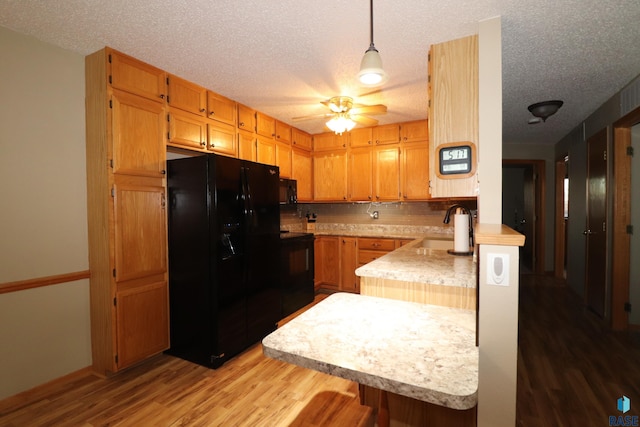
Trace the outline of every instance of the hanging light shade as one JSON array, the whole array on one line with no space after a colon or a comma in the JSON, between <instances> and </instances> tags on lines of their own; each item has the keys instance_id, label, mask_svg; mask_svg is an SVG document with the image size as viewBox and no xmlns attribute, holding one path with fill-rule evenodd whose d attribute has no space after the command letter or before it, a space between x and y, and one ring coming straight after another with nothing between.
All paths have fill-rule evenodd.
<instances>
[{"instance_id":1,"label":"hanging light shade","mask_svg":"<svg viewBox=\"0 0 640 427\"><path fill-rule=\"evenodd\" d=\"M337 134L340 135L345 132L352 130L356 125L355 121L353 121L348 113L337 113L333 118L326 122L326 126L331 130Z\"/></svg>"},{"instance_id":2,"label":"hanging light shade","mask_svg":"<svg viewBox=\"0 0 640 427\"><path fill-rule=\"evenodd\" d=\"M370 0L370 47L366 50L361 62L360 70L358 74L358 79L363 86L371 87L383 84L388 79L387 75L382 66L382 60L379 53L374 44L373 31L373 0Z\"/></svg>"}]
</instances>

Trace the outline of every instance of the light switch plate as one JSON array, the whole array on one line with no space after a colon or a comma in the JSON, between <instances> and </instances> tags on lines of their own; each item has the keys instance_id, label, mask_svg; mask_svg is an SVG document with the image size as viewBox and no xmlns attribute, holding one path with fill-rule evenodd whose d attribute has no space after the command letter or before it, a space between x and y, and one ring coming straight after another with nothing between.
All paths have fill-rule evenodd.
<instances>
[{"instance_id":1,"label":"light switch plate","mask_svg":"<svg viewBox=\"0 0 640 427\"><path fill-rule=\"evenodd\" d=\"M509 255L507 254L487 253L486 283L490 285L505 286L509 286Z\"/></svg>"}]
</instances>

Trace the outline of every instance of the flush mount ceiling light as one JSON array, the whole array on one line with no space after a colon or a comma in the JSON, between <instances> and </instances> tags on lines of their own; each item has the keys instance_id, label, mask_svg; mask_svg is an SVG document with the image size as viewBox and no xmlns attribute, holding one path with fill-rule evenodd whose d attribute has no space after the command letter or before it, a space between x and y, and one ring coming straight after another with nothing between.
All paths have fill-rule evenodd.
<instances>
[{"instance_id":1,"label":"flush mount ceiling light","mask_svg":"<svg viewBox=\"0 0 640 427\"><path fill-rule=\"evenodd\" d=\"M370 0L370 47L366 50L361 62L360 70L358 74L358 79L363 86L370 87L378 86L386 82L387 78L387 75L382 67L382 61L379 53L374 44L373 31L373 0Z\"/></svg>"},{"instance_id":2,"label":"flush mount ceiling light","mask_svg":"<svg viewBox=\"0 0 640 427\"><path fill-rule=\"evenodd\" d=\"M530 119L529 124L539 123L541 120L545 122L547 118L556 113L561 106L563 105L563 101L559 100L551 100L549 101L545 101L532 104L528 106L528 110L537 118Z\"/></svg>"},{"instance_id":3,"label":"flush mount ceiling light","mask_svg":"<svg viewBox=\"0 0 640 427\"><path fill-rule=\"evenodd\" d=\"M342 112L338 113L328 121L326 122L326 126L331 130L337 134L340 135L345 132L348 132L354 128L356 124L356 122L352 120L348 112Z\"/></svg>"}]
</instances>

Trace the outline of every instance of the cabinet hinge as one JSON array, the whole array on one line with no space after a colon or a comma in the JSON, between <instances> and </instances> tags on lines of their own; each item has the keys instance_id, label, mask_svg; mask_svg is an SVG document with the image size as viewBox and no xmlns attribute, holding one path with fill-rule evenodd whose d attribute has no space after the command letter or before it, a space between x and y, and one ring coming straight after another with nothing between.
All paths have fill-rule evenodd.
<instances>
[{"instance_id":1,"label":"cabinet hinge","mask_svg":"<svg viewBox=\"0 0 640 427\"><path fill-rule=\"evenodd\" d=\"M626 302L624 305L624 311L627 312L631 312L632 308L631 304L630 302Z\"/></svg>"},{"instance_id":2,"label":"cabinet hinge","mask_svg":"<svg viewBox=\"0 0 640 427\"><path fill-rule=\"evenodd\" d=\"M113 159L110 159L110 166L113 170L114 164Z\"/></svg>"},{"instance_id":3,"label":"cabinet hinge","mask_svg":"<svg viewBox=\"0 0 640 427\"><path fill-rule=\"evenodd\" d=\"M113 108L113 104L111 98L109 101L109 108L113 109L111 108Z\"/></svg>"},{"instance_id":4,"label":"cabinet hinge","mask_svg":"<svg viewBox=\"0 0 640 427\"><path fill-rule=\"evenodd\" d=\"M607 152L605 149L603 152L603 160L606 161L607 159Z\"/></svg>"},{"instance_id":5,"label":"cabinet hinge","mask_svg":"<svg viewBox=\"0 0 640 427\"><path fill-rule=\"evenodd\" d=\"M628 146L626 149L626 154L630 156L634 156L634 148L632 146Z\"/></svg>"},{"instance_id":6,"label":"cabinet hinge","mask_svg":"<svg viewBox=\"0 0 640 427\"><path fill-rule=\"evenodd\" d=\"M108 62L111 63L112 63L112 55L110 54L108 54Z\"/></svg>"},{"instance_id":7,"label":"cabinet hinge","mask_svg":"<svg viewBox=\"0 0 640 427\"><path fill-rule=\"evenodd\" d=\"M167 132L167 140L168 140L172 139L170 137L170 132Z\"/></svg>"},{"instance_id":8,"label":"cabinet hinge","mask_svg":"<svg viewBox=\"0 0 640 427\"><path fill-rule=\"evenodd\" d=\"M170 114L167 114L167 122L170 122Z\"/></svg>"},{"instance_id":9,"label":"cabinet hinge","mask_svg":"<svg viewBox=\"0 0 640 427\"><path fill-rule=\"evenodd\" d=\"M118 359L118 355L115 355L115 363L118 364L119 360Z\"/></svg>"},{"instance_id":10,"label":"cabinet hinge","mask_svg":"<svg viewBox=\"0 0 640 427\"><path fill-rule=\"evenodd\" d=\"M109 75L108 80L109 84L112 84L112 75Z\"/></svg>"},{"instance_id":11,"label":"cabinet hinge","mask_svg":"<svg viewBox=\"0 0 640 427\"><path fill-rule=\"evenodd\" d=\"M111 190L111 197L115 197L115 190L113 187Z\"/></svg>"},{"instance_id":12,"label":"cabinet hinge","mask_svg":"<svg viewBox=\"0 0 640 427\"><path fill-rule=\"evenodd\" d=\"M168 76L166 79L166 84L169 85L170 81L168 80L170 80Z\"/></svg>"},{"instance_id":13,"label":"cabinet hinge","mask_svg":"<svg viewBox=\"0 0 640 427\"><path fill-rule=\"evenodd\" d=\"M113 305L116 306L117 306L117 299L115 296L113 299ZM115 273L115 270L114 271Z\"/></svg>"},{"instance_id":14,"label":"cabinet hinge","mask_svg":"<svg viewBox=\"0 0 640 427\"><path fill-rule=\"evenodd\" d=\"M633 225L627 225L626 228L626 233L632 235L633 233Z\"/></svg>"},{"instance_id":15,"label":"cabinet hinge","mask_svg":"<svg viewBox=\"0 0 640 427\"><path fill-rule=\"evenodd\" d=\"M606 232L606 222L603 221L602 224L602 231L605 232Z\"/></svg>"},{"instance_id":16,"label":"cabinet hinge","mask_svg":"<svg viewBox=\"0 0 640 427\"><path fill-rule=\"evenodd\" d=\"M116 276L116 271L115 267L112 271L112 274L115 279Z\"/></svg>"}]
</instances>

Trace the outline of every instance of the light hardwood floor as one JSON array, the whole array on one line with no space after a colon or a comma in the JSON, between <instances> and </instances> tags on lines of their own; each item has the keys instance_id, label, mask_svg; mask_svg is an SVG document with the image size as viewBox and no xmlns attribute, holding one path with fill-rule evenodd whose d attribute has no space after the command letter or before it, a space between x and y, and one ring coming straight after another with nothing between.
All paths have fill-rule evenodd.
<instances>
[{"instance_id":1,"label":"light hardwood floor","mask_svg":"<svg viewBox=\"0 0 640 427\"><path fill-rule=\"evenodd\" d=\"M269 426L356 426L368 416L359 404L357 387L351 382L263 357L261 346L255 345L217 370L211 370L165 354L106 380L91 376L58 386L29 404L0 408L0 426L6 426ZM561 282L549 277L523 276L521 280L519 334L517 427L564 427L609 425L607 417L622 415L616 408L616 400L624 394L631 399L631 410L623 415L638 415L640 406L640 332L615 333L608 330L596 316L584 308L582 301Z\"/></svg>"}]
</instances>

